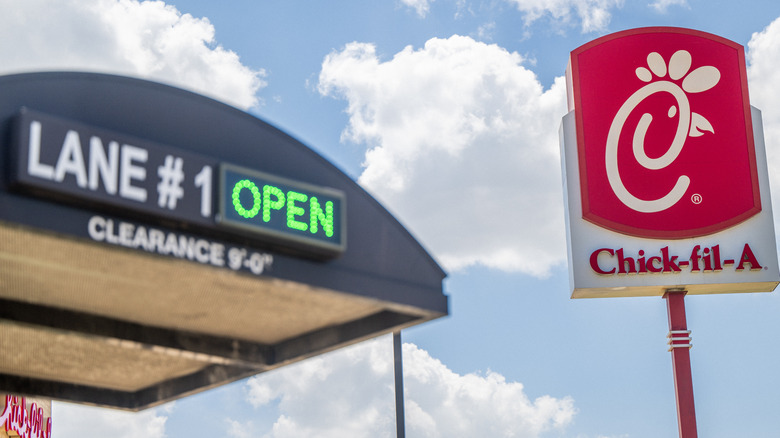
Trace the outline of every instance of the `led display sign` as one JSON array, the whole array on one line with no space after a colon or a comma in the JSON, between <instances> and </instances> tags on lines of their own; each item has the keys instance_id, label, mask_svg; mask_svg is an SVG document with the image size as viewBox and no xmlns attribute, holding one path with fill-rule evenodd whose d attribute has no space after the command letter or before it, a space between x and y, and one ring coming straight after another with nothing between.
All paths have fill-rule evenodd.
<instances>
[{"instance_id":1,"label":"led display sign","mask_svg":"<svg viewBox=\"0 0 780 438\"><path fill-rule=\"evenodd\" d=\"M342 252L346 246L344 228L345 198L343 192L318 187L235 166L223 164L220 168L220 178L219 221L221 225L240 229L266 236L299 242Z\"/></svg>"},{"instance_id":2,"label":"led display sign","mask_svg":"<svg viewBox=\"0 0 780 438\"><path fill-rule=\"evenodd\" d=\"M103 205L106 209L120 209L196 225L207 228L229 230L254 237L277 246L286 246L301 250L315 250L318 255L337 255L345 250L345 196L342 192L223 163L214 159L142 139L29 110L22 109L16 119L15 166L11 179L17 186L69 202ZM216 169L220 170L220 178L215 178ZM217 202L220 214L215 216Z\"/></svg>"}]
</instances>

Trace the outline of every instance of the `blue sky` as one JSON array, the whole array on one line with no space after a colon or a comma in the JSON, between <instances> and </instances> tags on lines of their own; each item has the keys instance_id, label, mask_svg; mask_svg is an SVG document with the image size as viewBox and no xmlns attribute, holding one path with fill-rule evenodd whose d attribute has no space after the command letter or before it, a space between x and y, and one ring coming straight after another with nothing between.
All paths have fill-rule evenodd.
<instances>
[{"instance_id":1,"label":"blue sky","mask_svg":"<svg viewBox=\"0 0 780 438\"><path fill-rule=\"evenodd\" d=\"M465 0L408 0L316 2L171 0L167 2L0 0L0 73L64 69L120 73L175 84L229 102L283 129L332 161L384 203L436 257L449 273L444 287L451 300L450 316L404 331L408 436L413 437L490 436L596 438L651 438L676 436L677 425L670 355L666 350L666 306L661 298L569 299L557 128L566 110L563 77L570 50L602 35L634 27L661 25L687 27L718 34L746 46L752 104L763 111L771 182L776 206L780 187L780 111L775 103L780 99L780 3L775 1ZM191 437L394 436L391 337L384 337L136 414L54 403L55 437ZM779 429L780 299L776 293L694 296L685 300L694 347L691 351L699 435L709 437L775 437Z\"/></svg>"}]
</instances>

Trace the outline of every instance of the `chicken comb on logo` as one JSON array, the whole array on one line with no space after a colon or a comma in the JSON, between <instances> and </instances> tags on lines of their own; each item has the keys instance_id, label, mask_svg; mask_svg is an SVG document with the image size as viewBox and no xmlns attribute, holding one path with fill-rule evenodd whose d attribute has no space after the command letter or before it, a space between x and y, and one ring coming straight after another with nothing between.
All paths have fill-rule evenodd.
<instances>
[{"instance_id":1,"label":"chicken comb on logo","mask_svg":"<svg viewBox=\"0 0 780 438\"><path fill-rule=\"evenodd\" d=\"M573 51L567 71L569 107L575 111L583 218L601 227L632 236L659 239L682 239L712 234L738 224L760 212L761 207L743 47L726 39L694 30L671 28L645 28L620 32L597 39Z\"/></svg>"}]
</instances>

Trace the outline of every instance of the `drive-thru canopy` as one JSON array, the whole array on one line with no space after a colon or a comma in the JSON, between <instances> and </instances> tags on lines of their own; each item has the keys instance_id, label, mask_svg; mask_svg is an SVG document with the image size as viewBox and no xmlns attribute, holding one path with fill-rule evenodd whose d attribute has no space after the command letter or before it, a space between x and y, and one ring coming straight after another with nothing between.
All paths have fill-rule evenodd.
<instances>
[{"instance_id":1,"label":"drive-thru canopy","mask_svg":"<svg viewBox=\"0 0 780 438\"><path fill-rule=\"evenodd\" d=\"M141 409L268 370L372 337L446 315L449 303L441 288L445 275L433 259L385 209L341 171L295 139L251 115L202 96L157 83L109 75L81 73L37 73L0 77L0 356L0 390L133 410Z\"/></svg>"}]
</instances>

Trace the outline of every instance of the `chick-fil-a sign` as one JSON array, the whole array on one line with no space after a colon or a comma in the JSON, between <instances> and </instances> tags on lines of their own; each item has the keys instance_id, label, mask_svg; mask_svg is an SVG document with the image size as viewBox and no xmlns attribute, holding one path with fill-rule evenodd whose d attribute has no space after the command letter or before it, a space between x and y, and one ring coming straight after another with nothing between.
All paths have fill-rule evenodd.
<instances>
[{"instance_id":1,"label":"chick-fil-a sign","mask_svg":"<svg viewBox=\"0 0 780 438\"><path fill-rule=\"evenodd\" d=\"M743 46L718 36L694 30L666 27L631 29L598 38L572 51L567 72L568 111L560 128L568 231L570 277L573 297L660 296L670 288L687 290L691 294L772 291L780 280L760 110L750 107Z\"/></svg>"},{"instance_id":2,"label":"chick-fil-a sign","mask_svg":"<svg viewBox=\"0 0 780 438\"><path fill-rule=\"evenodd\" d=\"M9 395L5 395L5 406L3 411L0 415L0 427L4 427L6 431L12 431L22 438L51 438L52 418L45 418L43 409L39 407L33 401L28 412L25 398Z\"/></svg>"},{"instance_id":3,"label":"chick-fil-a sign","mask_svg":"<svg viewBox=\"0 0 780 438\"><path fill-rule=\"evenodd\" d=\"M646 28L621 32L598 39L572 51L570 70L570 109L575 109L583 218L599 226L628 235L649 238L681 239L711 234L741 223L759 212L761 206L743 46L725 39L690 29Z\"/></svg>"}]
</instances>

